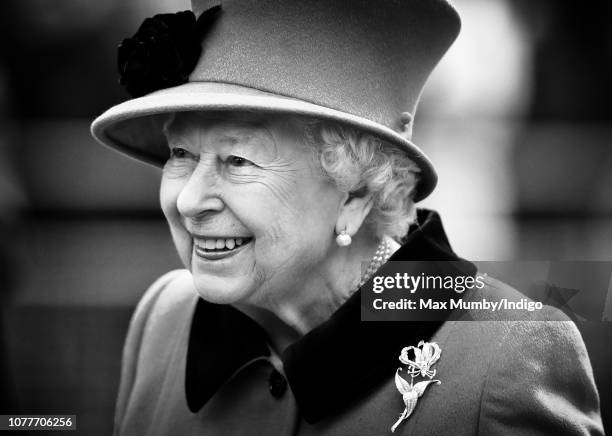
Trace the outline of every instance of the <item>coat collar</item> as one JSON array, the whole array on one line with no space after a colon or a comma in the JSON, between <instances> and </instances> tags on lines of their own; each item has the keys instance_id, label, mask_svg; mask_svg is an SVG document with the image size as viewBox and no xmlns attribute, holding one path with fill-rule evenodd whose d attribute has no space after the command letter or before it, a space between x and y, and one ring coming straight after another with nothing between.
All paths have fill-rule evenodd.
<instances>
[{"instance_id":1,"label":"coat collar","mask_svg":"<svg viewBox=\"0 0 612 436\"><path fill-rule=\"evenodd\" d=\"M391 378L397 364L397 357L403 347L432 337L444 321L412 322L361 322L361 291L357 291L325 322L288 347L283 353L282 358L286 375L303 417L308 422L313 423L331 416L369 393L384 380ZM231 306L214 305L199 299L195 310L191 328L187 358L185 386L188 406L193 413L199 411L226 381L247 362L270 354L265 333L257 323ZM391 257L390 261L431 260L460 260L452 250L443 228L439 215L434 211L418 210L417 225L412 226L400 249ZM474 275L476 270L472 264L465 262L465 270Z\"/></svg>"}]
</instances>

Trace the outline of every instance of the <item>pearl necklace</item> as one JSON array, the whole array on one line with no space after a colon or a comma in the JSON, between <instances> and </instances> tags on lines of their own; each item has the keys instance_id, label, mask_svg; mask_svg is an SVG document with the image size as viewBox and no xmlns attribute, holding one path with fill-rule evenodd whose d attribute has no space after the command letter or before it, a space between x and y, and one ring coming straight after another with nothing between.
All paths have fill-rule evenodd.
<instances>
[{"instance_id":1,"label":"pearl necklace","mask_svg":"<svg viewBox=\"0 0 612 436\"><path fill-rule=\"evenodd\" d=\"M391 246L384 237L380 243L368 267L362 277L359 284L360 289L372 276L391 256Z\"/></svg>"}]
</instances>

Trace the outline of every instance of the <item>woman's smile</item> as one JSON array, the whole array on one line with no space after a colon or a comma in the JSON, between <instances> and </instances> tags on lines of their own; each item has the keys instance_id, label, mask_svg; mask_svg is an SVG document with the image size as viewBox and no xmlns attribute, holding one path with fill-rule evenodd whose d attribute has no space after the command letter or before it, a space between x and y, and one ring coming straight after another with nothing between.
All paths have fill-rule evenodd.
<instances>
[{"instance_id":1,"label":"woman's smile","mask_svg":"<svg viewBox=\"0 0 612 436\"><path fill-rule=\"evenodd\" d=\"M251 242L253 238L247 237L195 237L193 244L194 252L197 257L209 261L216 261L230 257L244 250Z\"/></svg>"}]
</instances>

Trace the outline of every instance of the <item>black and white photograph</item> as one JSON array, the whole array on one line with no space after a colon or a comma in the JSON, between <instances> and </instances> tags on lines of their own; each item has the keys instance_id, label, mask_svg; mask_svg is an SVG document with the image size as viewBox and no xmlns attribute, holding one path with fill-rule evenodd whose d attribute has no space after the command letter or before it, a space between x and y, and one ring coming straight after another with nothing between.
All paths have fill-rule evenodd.
<instances>
[{"instance_id":1,"label":"black and white photograph","mask_svg":"<svg viewBox=\"0 0 612 436\"><path fill-rule=\"evenodd\" d=\"M6 0L0 17L0 433L103 436L364 435L604 435L612 423L612 5L602 0L139 0L94 2L90 0Z\"/></svg>"}]
</instances>

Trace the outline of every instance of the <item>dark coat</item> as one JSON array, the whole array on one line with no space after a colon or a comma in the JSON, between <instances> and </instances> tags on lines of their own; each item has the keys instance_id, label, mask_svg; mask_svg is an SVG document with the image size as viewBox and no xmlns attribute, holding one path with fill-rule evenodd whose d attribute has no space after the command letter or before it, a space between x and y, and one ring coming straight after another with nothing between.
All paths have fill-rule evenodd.
<instances>
[{"instance_id":1,"label":"dark coat","mask_svg":"<svg viewBox=\"0 0 612 436\"><path fill-rule=\"evenodd\" d=\"M548 309L550 318L564 321L533 321L526 315L514 321L485 320L477 313L471 314L477 321L413 322L360 322L360 292L355 293L330 319L287 348L282 355L282 374L275 369L264 331L254 321L231 307L205 303L194 291L190 274L183 269L163 275L145 294L134 313L126 342L116 417L116 435L386 435L405 407L394 381L400 349L423 340L438 343L443 352L435 367L441 384L430 386L419 400L413 414L398 427L395 434L469 435L482 434L603 434L599 408L599 400L587 351L575 325L555 309ZM449 246L437 213L421 212L419 225L392 259L457 259ZM482 291L490 298L517 298L517 291L491 278Z\"/></svg>"}]
</instances>

